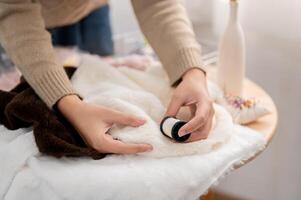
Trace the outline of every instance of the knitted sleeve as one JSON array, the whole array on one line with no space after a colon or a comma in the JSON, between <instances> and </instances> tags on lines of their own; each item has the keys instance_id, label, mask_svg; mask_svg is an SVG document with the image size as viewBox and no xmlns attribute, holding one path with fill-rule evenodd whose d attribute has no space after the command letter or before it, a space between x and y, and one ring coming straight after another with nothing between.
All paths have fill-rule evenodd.
<instances>
[{"instance_id":1,"label":"knitted sleeve","mask_svg":"<svg viewBox=\"0 0 301 200\"><path fill-rule=\"evenodd\" d=\"M165 68L169 76L171 83L172 84L176 83L187 70L191 68L197 68L201 69L202 65L201 52L201 48L196 39L190 22L187 16L185 9L179 0L132 0L133 7L141 29Z\"/></svg>"},{"instance_id":2,"label":"knitted sleeve","mask_svg":"<svg viewBox=\"0 0 301 200\"><path fill-rule=\"evenodd\" d=\"M56 60L54 50L52 46L50 34L47 31L42 17L39 3L35 3L30 0L0 0L0 41L3 46L15 64L20 70L25 78L35 91L46 104L51 107L61 98L66 95L76 93L63 69Z\"/></svg>"}]
</instances>

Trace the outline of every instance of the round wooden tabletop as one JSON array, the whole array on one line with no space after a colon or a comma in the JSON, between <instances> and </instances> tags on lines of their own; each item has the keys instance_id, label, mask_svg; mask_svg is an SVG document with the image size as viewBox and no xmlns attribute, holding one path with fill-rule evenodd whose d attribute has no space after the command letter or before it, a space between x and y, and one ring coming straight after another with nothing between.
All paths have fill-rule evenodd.
<instances>
[{"instance_id":1,"label":"round wooden tabletop","mask_svg":"<svg viewBox=\"0 0 301 200\"><path fill-rule=\"evenodd\" d=\"M260 118L256 121L250 124L248 124L248 127L258 131L259 132L263 134L267 142L267 145L271 141L275 133L278 121L278 113L275 104L272 99L267 92L264 91L260 86L255 83L251 81L246 79L244 83L244 96L249 97L256 97L256 99L260 99L260 101L264 102L267 107L271 112L271 113L265 116Z\"/></svg>"},{"instance_id":2,"label":"round wooden tabletop","mask_svg":"<svg viewBox=\"0 0 301 200\"><path fill-rule=\"evenodd\" d=\"M268 144L274 136L278 121L278 113L275 105L272 99L267 92L266 92L258 85L250 80L246 79L244 83L244 96L247 97L256 97L256 99L260 99L260 101L264 102L267 107L271 112L271 113L258 119L258 120L252 123L248 124L248 127L258 131L259 132L263 134Z\"/></svg>"},{"instance_id":3,"label":"round wooden tabletop","mask_svg":"<svg viewBox=\"0 0 301 200\"><path fill-rule=\"evenodd\" d=\"M258 85L252 81L248 79L245 79L244 84L244 91L243 96L247 98L252 98L254 97L265 103L265 106L268 108L271 113L267 115L262 117L255 121L246 126L257 131L263 135L266 141L266 147L268 146L274 136L278 121L278 114L277 109L271 97ZM259 152L252 157L246 161L245 161L240 164L234 166L235 170L243 166L253 160L261 153L266 149L263 149L263 150Z\"/></svg>"}]
</instances>

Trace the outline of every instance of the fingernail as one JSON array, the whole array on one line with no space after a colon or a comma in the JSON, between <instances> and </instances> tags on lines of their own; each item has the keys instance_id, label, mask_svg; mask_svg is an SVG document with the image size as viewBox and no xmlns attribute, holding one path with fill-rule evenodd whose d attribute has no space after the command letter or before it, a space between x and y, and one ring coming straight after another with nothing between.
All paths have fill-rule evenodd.
<instances>
[{"instance_id":1,"label":"fingernail","mask_svg":"<svg viewBox=\"0 0 301 200\"><path fill-rule=\"evenodd\" d=\"M141 119L137 119L139 120L136 120L134 124L137 126L139 126L143 125L146 121Z\"/></svg>"},{"instance_id":2,"label":"fingernail","mask_svg":"<svg viewBox=\"0 0 301 200\"><path fill-rule=\"evenodd\" d=\"M153 147L151 145L149 148L148 146L147 152L149 152L153 150Z\"/></svg>"},{"instance_id":3,"label":"fingernail","mask_svg":"<svg viewBox=\"0 0 301 200\"><path fill-rule=\"evenodd\" d=\"M178 135L181 136L184 134L185 134L185 130L181 129L178 131Z\"/></svg>"},{"instance_id":4,"label":"fingernail","mask_svg":"<svg viewBox=\"0 0 301 200\"><path fill-rule=\"evenodd\" d=\"M141 123L145 123L147 121L144 119L139 119L140 124Z\"/></svg>"},{"instance_id":5,"label":"fingernail","mask_svg":"<svg viewBox=\"0 0 301 200\"><path fill-rule=\"evenodd\" d=\"M184 130L183 131L179 131L178 135L181 137L189 133Z\"/></svg>"}]
</instances>

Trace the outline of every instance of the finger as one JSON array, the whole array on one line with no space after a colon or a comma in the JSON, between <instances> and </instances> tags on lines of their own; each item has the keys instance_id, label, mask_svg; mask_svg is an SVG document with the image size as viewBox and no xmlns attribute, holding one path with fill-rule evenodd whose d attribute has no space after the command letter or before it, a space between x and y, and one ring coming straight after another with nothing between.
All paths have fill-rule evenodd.
<instances>
[{"instance_id":1,"label":"finger","mask_svg":"<svg viewBox=\"0 0 301 200\"><path fill-rule=\"evenodd\" d=\"M141 153L143 152L150 151L153 149L151 145L147 144L133 144L125 143L121 141L117 140L114 140L111 135L106 135L106 136L102 145L103 147L101 150L108 153L127 154Z\"/></svg>"},{"instance_id":2,"label":"finger","mask_svg":"<svg viewBox=\"0 0 301 200\"><path fill-rule=\"evenodd\" d=\"M189 107L191 115L190 119L191 119L195 116L196 110L196 105L194 104L190 105Z\"/></svg>"},{"instance_id":3,"label":"finger","mask_svg":"<svg viewBox=\"0 0 301 200\"><path fill-rule=\"evenodd\" d=\"M207 106L206 106L203 104L199 105L197 105L195 116L179 130L179 136L183 136L189 133L191 133L199 129L206 124L207 121L211 114L211 107Z\"/></svg>"},{"instance_id":4,"label":"finger","mask_svg":"<svg viewBox=\"0 0 301 200\"><path fill-rule=\"evenodd\" d=\"M129 114L117 111L113 111L112 122L115 123L123 125L126 125L135 127L143 125L146 121L147 120Z\"/></svg>"},{"instance_id":5,"label":"finger","mask_svg":"<svg viewBox=\"0 0 301 200\"><path fill-rule=\"evenodd\" d=\"M196 116L193 118L180 129L178 135L181 137L185 135L193 132L202 127L204 124L205 119L201 116Z\"/></svg>"},{"instance_id":6,"label":"finger","mask_svg":"<svg viewBox=\"0 0 301 200\"><path fill-rule=\"evenodd\" d=\"M173 96L168 106L165 116L176 116L179 110L183 104L183 103L181 99L181 98L174 96Z\"/></svg>"},{"instance_id":7,"label":"finger","mask_svg":"<svg viewBox=\"0 0 301 200\"><path fill-rule=\"evenodd\" d=\"M204 139L207 139L210 132L212 128L213 122L213 120L208 120L208 121L205 126L202 127L202 129L200 129L192 133L188 141L186 142L191 142Z\"/></svg>"}]
</instances>

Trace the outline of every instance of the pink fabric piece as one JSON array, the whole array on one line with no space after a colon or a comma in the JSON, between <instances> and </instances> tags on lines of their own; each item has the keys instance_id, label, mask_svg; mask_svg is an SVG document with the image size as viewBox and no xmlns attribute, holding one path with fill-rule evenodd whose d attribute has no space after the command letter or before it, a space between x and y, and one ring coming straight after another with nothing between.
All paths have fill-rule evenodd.
<instances>
[{"instance_id":1,"label":"pink fabric piece","mask_svg":"<svg viewBox=\"0 0 301 200\"><path fill-rule=\"evenodd\" d=\"M0 90L8 91L10 90L19 83L20 79L19 81L21 75L19 71L17 70L11 70L13 71L8 71L0 75Z\"/></svg>"}]
</instances>

